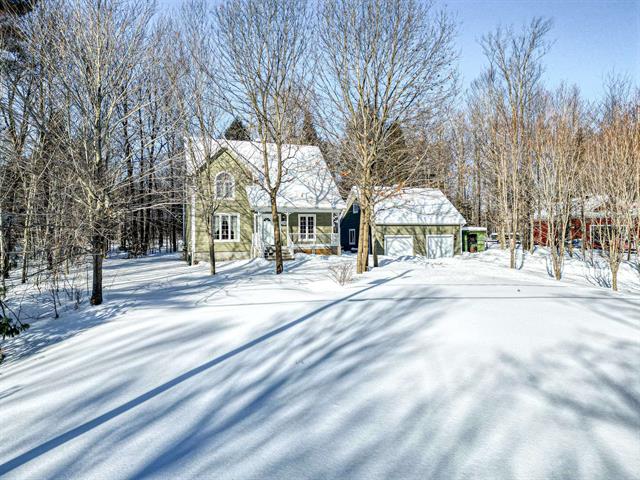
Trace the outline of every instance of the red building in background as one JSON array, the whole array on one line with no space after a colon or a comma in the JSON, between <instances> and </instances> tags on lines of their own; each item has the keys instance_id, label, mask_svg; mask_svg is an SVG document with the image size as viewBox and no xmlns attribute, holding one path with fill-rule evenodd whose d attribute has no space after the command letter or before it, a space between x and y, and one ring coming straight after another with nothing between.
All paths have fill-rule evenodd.
<instances>
[{"instance_id":1,"label":"red building in background","mask_svg":"<svg viewBox=\"0 0 640 480\"><path fill-rule=\"evenodd\" d=\"M601 197L589 197L583 202L576 200L573 201L571 216L569 223L569 230L566 235L567 241L580 241L593 248L601 248L602 229L608 228L612 228L611 221L606 209L605 199ZM534 229L534 242L539 245L548 245L548 234L549 228L548 221L544 212L535 220ZM633 244L633 236L627 235L625 249L631 248L634 249L637 247ZM635 239L640 228L640 222L636 211L636 217L634 227L636 234Z\"/></svg>"}]
</instances>

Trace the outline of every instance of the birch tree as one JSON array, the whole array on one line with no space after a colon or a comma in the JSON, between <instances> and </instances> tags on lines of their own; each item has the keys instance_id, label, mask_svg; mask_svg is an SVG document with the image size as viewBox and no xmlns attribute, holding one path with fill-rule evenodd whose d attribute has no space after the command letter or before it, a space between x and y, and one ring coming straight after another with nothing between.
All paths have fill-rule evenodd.
<instances>
[{"instance_id":1,"label":"birch tree","mask_svg":"<svg viewBox=\"0 0 640 480\"><path fill-rule=\"evenodd\" d=\"M534 164L536 173L535 184L533 192L539 206L536 213L540 223L546 225L547 246L549 247L554 275L557 280L561 280L564 261L566 243L572 241L569 236L570 220L575 211L575 199L579 192L577 171L584 168L583 164L585 144L583 130L583 113L580 97L576 88L570 89L561 86L555 93L545 95L545 107L536 124L534 146Z\"/></svg>"},{"instance_id":2,"label":"birch tree","mask_svg":"<svg viewBox=\"0 0 640 480\"><path fill-rule=\"evenodd\" d=\"M501 214L501 227L505 229L509 236L510 268L516 268L516 248L518 235L526 233L519 228L523 225L522 220L533 216L527 206L526 197L531 161L531 135L536 109L535 102L543 69L541 61L549 46L545 38L551 27L551 22L540 18L536 18L519 33L510 28L500 28L482 38L481 45L489 64L485 82L487 92L500 121L497 127L495 166L499 206Z\"/></svg>"},{"instance_id":3,"label":"birch tree","mask_svg":"<svg viewBox=\"0 0 640 480\"><path fill-rule=\"evenodd\" d=\"M596 132L590 140L588 150L588 187L592 197L599 203L598 219L592 226L592 241L599 246L608 262L611 274L611 286L613 290L618 290L618 272L626 251L631 249L631 242L638 226L638 214L640 203L640 188L638 171L640 144L640 118L638 104L633 100L617 94L614 102L602 105Z\"/></svg>"}]
</instances>

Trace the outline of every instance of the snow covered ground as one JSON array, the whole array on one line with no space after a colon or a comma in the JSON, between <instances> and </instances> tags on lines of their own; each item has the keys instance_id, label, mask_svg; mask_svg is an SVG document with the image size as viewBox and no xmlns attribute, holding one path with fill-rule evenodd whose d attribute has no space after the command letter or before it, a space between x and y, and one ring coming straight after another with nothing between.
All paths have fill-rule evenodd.
<instances>
[{"instance_id":1,"label":"snow covered ground","mask_svg":"<svg viewBox=\"0 0 640 480\"><path fill-rule=\"evenodd\" d=\"M549 279L544 252L525 258L521 270L507 270L505 252L489 252L439 261L383 259L383 265L342 288L326 276L329 264L354 259L302 256L287 264L287 274L275 277L268 262L230 262L215 279L208 276L206 264L190 268L172 256L107 261L106 304L65 313L61 319L35 321L31 330L9 343L9 358L0 368L0 478L71 478L352 479L479 479L640 479L640 275L628 264L622 269L620 294L598 286L608 282L602 270L572 259L561 282Z\"/></svg>"}]
</instances>

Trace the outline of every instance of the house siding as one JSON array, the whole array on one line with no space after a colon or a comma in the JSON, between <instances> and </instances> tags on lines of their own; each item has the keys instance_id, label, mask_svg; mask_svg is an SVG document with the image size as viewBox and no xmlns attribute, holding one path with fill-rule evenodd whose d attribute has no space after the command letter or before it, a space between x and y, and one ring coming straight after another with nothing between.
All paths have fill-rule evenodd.
<instances>
[{"instance_id":1,"label":"house siding","mask_svg":"<svg viewBox=\"0 0 640 480\"><path fill-rule=\"evenodd\" d=\"M239 214L240 230L240 237L238 242L216 240L214 244L216 256L216 260L245 259L251 256L253 225L253 215L246 192L245 187L251 183L248 173L226 152L224 152L206 165L198 175L199 181L204 182L211 182L211 192L213 192L213 183L217 174L224 171L233 174L235 183L234 199L220 200L215 213L226 213ZM194 259L208 261L209 257L208 246L208 236L205 219L202 213L203 209L196 194L195 237L195 246ZM190 249L192 244L191 230L192 226L191 212L192 202L187 205L187 241ZM201 191L209 191L208 186Z\"/></svg>"},{"instance_id":2,"label":"house siding","mask_svg":"<svg viewBox=\"0 0 640 480\"><path fill-rule=\"evenodd\" d=\"M360 209L355 215L353 212L352 206L350 206L341 221L341 236L340 241L343 252L349 252L353 249L357 250L357 248L359 237ZM354 228L356 236L354 245L349 243L349 230Z\"/></svg>"},{"instance_id":3,"label":"house siding","mask_svg":"<svg viewBox=\"0 0 640 480\"><path fill-rule=\"evenodd\" d=\"M426 256L426 235L447 235L449 234L454 236L454 254L459 255L461 251L460 225L454 225L450 226L446 225L376 225L376 232L375 246L377 255L384 255L384 236L391 235L407 235L413 237L414 251L414 255Z\"/></svg>"},{"instance_id":4,"label":"house siding","mask_svg":"<svg viewBox=\"0 0 640 480\"><path fill-rule=\"evenodd\" d=\"M238 214L240 223L240 237L238 241L228 241L216 240L214 244L216 260L249 259L252 254L252 241L254 230L254 212L251 207L246 191L246 187L252 184L250 175L229 153L225 151L208 163L203 169L198 172L198 182L209 182L207 186L202 186L200 191L213 193L216 174L224 171L233 175L235 187L233 199L219 201L216 213ZM193 257L195 261L209 261L208 236L203 206L196 194L195 223L195 249L192 243L192 226L193 220L191 216L193 202L191 197L186 207L186 236L187 248L194 251ZM311 210L307 212L289 213L289 231L297 235L299 230L297 217L301 214L313 214L316 218L316 233L324 237L331 234L333 230L332 213L340 214L338 210L332 212ZM287 238L282 225L281 230L283 247L287 247ZM326 248L322 253L337 253L337 248ZM307 251L302 247L299 251ZM303 247L304 243L299 244Z\"/></svg>"}]
</instances>

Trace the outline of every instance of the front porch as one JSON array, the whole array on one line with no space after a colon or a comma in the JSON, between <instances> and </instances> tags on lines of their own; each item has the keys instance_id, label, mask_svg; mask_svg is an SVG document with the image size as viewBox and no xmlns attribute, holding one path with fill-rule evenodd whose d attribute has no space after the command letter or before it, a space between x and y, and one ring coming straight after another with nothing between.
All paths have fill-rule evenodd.
<instances>
[{"instance_id":1,"label":"front porch","mask_svg":"<svg viewBox=\"0 0 640 480\"><path fill-rule=\"evenodd\" d=\"M326 210L304 211L286 210L279 213L283 253L284 259L292 259L295 253L302 253L328 255L340 255L340 237L339 210ZM254 219L252 245L252 257L272 258L275 251L274 230L271 212L254 212Z\"/></svg>"}]
</instances>

